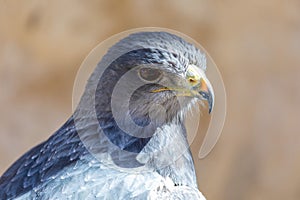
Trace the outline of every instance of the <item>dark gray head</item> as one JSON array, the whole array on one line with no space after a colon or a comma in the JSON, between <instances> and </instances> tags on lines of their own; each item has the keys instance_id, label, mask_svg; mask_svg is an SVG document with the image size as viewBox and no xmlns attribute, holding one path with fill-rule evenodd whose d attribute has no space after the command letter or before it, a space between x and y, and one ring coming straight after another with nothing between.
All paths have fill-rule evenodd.
<instances>
[{"instance_id":1,"label":"dark gray head","mask_svg":"<svg viewBox=\"0 0 300 200\"><path fill-rule=\"evenodd\" d=\"M99 63L89 81L82 101L86 101L85 106L93 105L97 120L101 128L110 141L120 149L135 153L139 153L151 138L157 128L168 123L182 123L187 109L197 100L204 100L208 102L209 112L212 110L214 97L211 85L205 75L206 65L206 57L196 47L177 36L166 32L138 32L130 35L112 46ZM89 102L89 96L94 96L94 102Z\"/></svg>"}]
</instances>

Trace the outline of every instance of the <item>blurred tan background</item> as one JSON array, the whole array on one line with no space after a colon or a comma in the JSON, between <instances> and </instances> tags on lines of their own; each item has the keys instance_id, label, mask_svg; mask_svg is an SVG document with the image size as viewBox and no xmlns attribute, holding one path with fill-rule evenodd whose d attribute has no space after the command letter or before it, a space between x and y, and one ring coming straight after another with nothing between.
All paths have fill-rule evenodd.
<instances>
[{"instance_id":1,"label":"blurred tan background","mask_svg":"<svg viewBox=\"0 0 300 200\"><path fill-rule=\"evenodd\" d=\"M0 0L0 162L0 173L29 148L46 139L70 116L72 109L71 99L73 83L77 70L84 58L95 45L112 35L131 28L149 26L157 26L174 29L189 35L205 47L218 66L224 78L228 99L227 118L222 135L213 152L206 158L197 163L200 189L209 200L263 200L267 199L278 200L286 199L295 200L300 198L300 136L299 132L300 106L300 2L296 0L281 1L277 0L227 1L165 0L91 1L76 0L30 1Z\"/></svg>"}]
</instances>

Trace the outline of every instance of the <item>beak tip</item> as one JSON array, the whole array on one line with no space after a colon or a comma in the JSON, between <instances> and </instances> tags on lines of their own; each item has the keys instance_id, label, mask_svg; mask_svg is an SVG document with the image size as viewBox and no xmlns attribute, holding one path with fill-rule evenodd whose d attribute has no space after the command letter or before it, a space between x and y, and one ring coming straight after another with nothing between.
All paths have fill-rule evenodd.
<instances>
[{"instance_id":1,"label":"beak tip","mask_svg":"<svg viewBox=\"0 0 300 200\"><path fill-rule=\"evenodd\" d=\"M211 91L206 92L202 91L200 91L200 96L201 94L202 99L206 100L208 105L208 112L210 115L213 110L214 104L214 97L212 93L211 92Z\"/></svg>"},{"instance_id":2,"label":"beak tip","mask_svg":"<svg viewBox=\"0 0 300 200\"><path fill-rule=\"evenodd\" d=\"M209 107L208 112L210 115L213 110L213 100L212 100L208 102Z\"/></svg>"}]
</instances>

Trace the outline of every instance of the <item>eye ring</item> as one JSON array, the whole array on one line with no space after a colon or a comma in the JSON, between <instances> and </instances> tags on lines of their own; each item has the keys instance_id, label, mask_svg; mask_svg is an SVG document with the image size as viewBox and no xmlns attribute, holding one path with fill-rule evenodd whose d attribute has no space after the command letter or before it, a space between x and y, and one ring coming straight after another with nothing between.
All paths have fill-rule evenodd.
<instances>
[{"instance_id":1,"label":"eye ring","mask_svg":"<svg viewBox=\"0 0 300 200\"><path fill-rule=\"evenodd\" d=\"M156 68L144 67L138 70L139 77L143 80L147 82L156 82L161 79L161 78L163 74L161 70Z\"/></svg>"}]
</instances>

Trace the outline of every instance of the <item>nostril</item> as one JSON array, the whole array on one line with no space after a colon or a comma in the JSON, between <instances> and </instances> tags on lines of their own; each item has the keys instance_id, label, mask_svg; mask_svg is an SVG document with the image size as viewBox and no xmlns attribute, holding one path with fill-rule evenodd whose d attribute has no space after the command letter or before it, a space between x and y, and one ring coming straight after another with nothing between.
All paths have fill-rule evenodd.
<instances>
[{"instance_id":1,"label":"nostril","mask_svg":"<svg viewBox=\"0 0 300 200\"><path fill-rule=\"evenodd\" d=\"M205 99L208 99L209 98L209 94L206 92L201 91L199 92L201 96Z\"/></svg>"}]
</instances>

